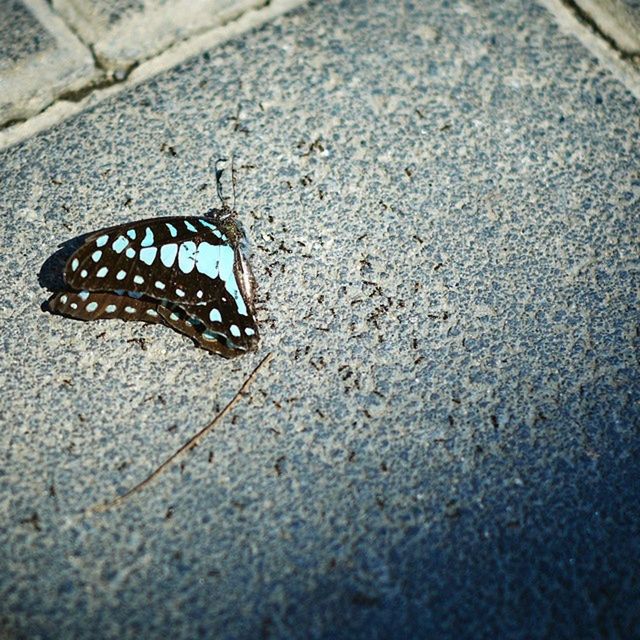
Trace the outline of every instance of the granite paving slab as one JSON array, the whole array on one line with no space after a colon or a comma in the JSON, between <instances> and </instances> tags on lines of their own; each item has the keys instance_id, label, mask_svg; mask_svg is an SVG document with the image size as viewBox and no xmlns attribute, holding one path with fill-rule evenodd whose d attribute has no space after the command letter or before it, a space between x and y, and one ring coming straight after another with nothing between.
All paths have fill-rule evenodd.
<instances>
[{"instance_id":1,"label":"granite paving slab","mask_svg":"<svg viewBox=\"0 0 640 640\"><path fill-rule=\"evenodd\" d=\"M91 81L95 74L93 59L90 53L43 0L6 0L0 3L0 103L0 126L13 120L23 120L36 113L63 93L73 90Z\"/></svg>"},{"instance_id":2,"label":"granite paving slab","mask_svg":"<svg viewBox=\"0 0 640 640\"><path fill-rule=\"evenodd\" d=\"M230 20L247 11L266 4L265 0L103 0L89 3L82 0L53 0L53 6L81 36L85 42L90 43L97 59L104 68L111 70L124 70L162 51L175 42L219 25Z\"/></svg>"},{"instance_id":3,"label":"granite paving slab","mask_svg":"<svg viewBox=\"0 0 640 640\"><path fill-rule=\"evenodd\" d=\"M640 286L640 112L637 100L539 5L527 1L333 1L312 3L138 85L23 143L0 152L0 270L2 333L0 428L0 627L8 638L640 638L640 399L638 305ZM210 355L168 328L110 321L80 323L41 311L54 272L42 267L61 243L103 226L146 217L204 212L216 202L211 162L233 155L236 169L236 209L248 235L259 288L260 351L230 362ZM242 400L201 445L141 493L102 514L85 511L133 486L212 418L267 353L275 354Z\"/></svg>"}]
</instances>

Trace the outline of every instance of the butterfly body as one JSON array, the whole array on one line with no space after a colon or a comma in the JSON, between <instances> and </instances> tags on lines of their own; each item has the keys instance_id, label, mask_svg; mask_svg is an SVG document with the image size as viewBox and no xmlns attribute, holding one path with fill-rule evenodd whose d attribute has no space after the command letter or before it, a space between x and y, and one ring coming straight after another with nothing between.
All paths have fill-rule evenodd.
<instances>
[{"instance_id":1,"label":"butterfly body","mask_svg":"<svg viewBox=\"0 0 640 640\"><path fill-rule=\"evenodd\" d=\"M233 357L256 348L259 337L253 302L255 282L243 250L245 235L228 210L214 210L205 216L165 217L142 220L102 229L87 236L82 246L68 258L64 271L64 280L70 289L56 294L49 300L49 308L54 312L84 320L115 318L164 324L192 338L202 347L225 357Z\"/></svg>"}]
</instances>

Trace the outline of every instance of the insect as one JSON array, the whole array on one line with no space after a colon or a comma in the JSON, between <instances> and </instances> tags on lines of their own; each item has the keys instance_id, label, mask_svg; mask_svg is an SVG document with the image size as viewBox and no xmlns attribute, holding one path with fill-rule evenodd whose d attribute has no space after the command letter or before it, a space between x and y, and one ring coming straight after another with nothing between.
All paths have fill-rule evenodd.
<instances>
[{"instance_id":1,"label":"insect","mask_svg":"<svg viewBox=\"0 0 640 640\"><path fill-rule=\"evenodd\" d=\"M67 290L56 293L48 302L49 311L80 320L119 318L123 320L163 324L191 338L203 348L229 359L255 349L260 339L254 305L255 281L245 254L246 236L237 221L233 207L229 208L222 196L219 180L221 173L215 164L218 195L222 202L222 209L213 209L201 216L171 216L141 220L101 229L88 235L81 246L67 260L63 275Z\"/></svg>"}]
</instances>

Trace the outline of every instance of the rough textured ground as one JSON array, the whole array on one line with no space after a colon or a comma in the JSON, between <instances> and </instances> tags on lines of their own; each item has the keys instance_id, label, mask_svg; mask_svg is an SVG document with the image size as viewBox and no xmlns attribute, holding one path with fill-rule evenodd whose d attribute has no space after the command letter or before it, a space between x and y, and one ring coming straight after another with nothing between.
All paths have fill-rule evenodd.
<instances>
[{"instance_id":1,"label":"rough textured ground","mask_svg":"<svg viewBox=\"0 0 640 640\"><path fill-rule=\"evenodd\" d=\"M0 626L7 638L392 638L640 638L640 523L638 325L640 198L638 103L574 41L558 33L548 13L528 2L414 2L394 8L379 2L318 2L128 91L0 156L2 366L0 501ZM215 200L209 161L234 152L238 169L238 209L252 241L254 269L261 289L261 352L230 362L211 356L169 329L116 322L80 323L43 313L39 270L59 243L95 228L141 217L204 211ZM201 446L141 495L104 515L84 515L82 510L127 489L210 419L267 351L276 355L244 400Z\"/></svg>"}]
</instances>

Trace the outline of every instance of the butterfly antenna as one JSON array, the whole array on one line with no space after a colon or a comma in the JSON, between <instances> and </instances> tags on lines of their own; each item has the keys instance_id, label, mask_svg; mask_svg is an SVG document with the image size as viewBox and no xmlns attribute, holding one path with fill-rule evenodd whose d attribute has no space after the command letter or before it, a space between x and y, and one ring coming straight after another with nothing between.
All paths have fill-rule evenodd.
<instances>
[{"instance_id":1,"label":"butterfly antenna","mask_svg":"<svg viewBox=\"0 0 640 640\"><path fill-rule=\"evenodd\" d=\"M225 200L223 196L222 189L221 179L224 169L218 168L220 164L225 162L228 160L225 158L219 158L215 164L215 174L216 186L217 194L222 204L223 209L226 209L227 207Z\"/></svg>"},{"instance_id":2,"label":"butterfly antenna","mask_svg":"<svg viewBox=\"0 0 640 640\"><path fill-rule=\"evenodd\" d=\"M236 183L235 162L234 164L235 159L233 155L231 157L231 165L232 187L232 211L235 211L236 201Z\"/></svg>"}]
</instances>

